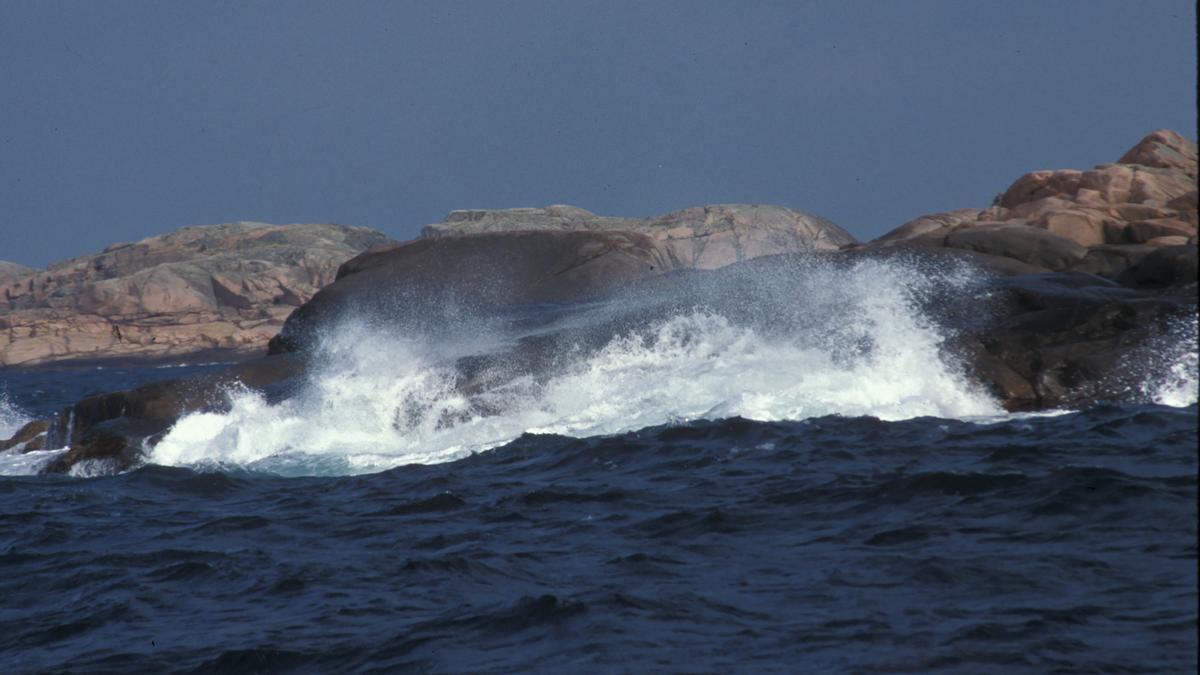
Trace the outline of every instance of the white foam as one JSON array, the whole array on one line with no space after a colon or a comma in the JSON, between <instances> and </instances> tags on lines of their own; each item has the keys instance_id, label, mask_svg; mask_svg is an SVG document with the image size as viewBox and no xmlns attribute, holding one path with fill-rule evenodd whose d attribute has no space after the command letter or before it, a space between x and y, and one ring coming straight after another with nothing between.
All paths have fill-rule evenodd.
<instances>
[{"instance_id":1,"label":"white foam","mask_svg":"<svg viewBox=\"0 0 1200 675\"><path fill-rule=\"evenodd\" d=\"M232 409L226 414L204 413L185 416L153 450L150 461L172 465L232 465L287 474L363 473L410 463L440 463L503 444L526 432L585 436L617 433L664 423L741 416L758 420L795 420L824 415L871 415L888 421L923 416L958 418L992 417L1003 413L993 400L969 384L938 355L943 336L916 308L913 295L926 280L919 272L873 262L848 270L823 272L803 297L789 298L809 320L792 334L739 325L715 311L683 311L637 330L615 336L596 352L568 359L549 376L514 371L470 395L456 387L456 373L446 356L474 353L487 341L476 334L468 347L403 339L350 322L324 340L315 369L297 395L273 405L252 391L231 391ZM826 332L837 335L833 341L812 338Z\"/></svg>"},{"instance_id":2,"label":"white foam","mask_svg":"<svg viewBox=\"0 0 1200 675\"><path fill-rule=\"evenodd\" d=\"M11 402L5 392L0 391L0 440L6 440L10 438L23 426L31 420L30 416L23 411L17 406Z\"/></svg>"},{"instance_id":3,"label":"white foam","mask_svg":"<svg viewBox=\"0 0 1200 675\"><path fill-rule=\"evenodd\" d=\"M68 449L33 451L24 454L17 449L11 449L0 454L0 476L15 476L36 475L53 459L65 453Z\"/></svg>"}]
</instances>

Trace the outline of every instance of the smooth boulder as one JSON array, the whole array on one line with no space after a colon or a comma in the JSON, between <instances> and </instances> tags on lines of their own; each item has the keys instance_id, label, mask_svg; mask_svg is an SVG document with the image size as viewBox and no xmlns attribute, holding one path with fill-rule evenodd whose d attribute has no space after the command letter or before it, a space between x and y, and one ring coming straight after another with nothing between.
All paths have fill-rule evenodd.
<instances>
[{"instance_id":1,"label":"smooth boulder","mask_svg":"<svg viewBox=\"0 0 1200 675\"><path fill-rule=\"evenodd\" d=\"M677 269L677 264L660 243L642 233L615 231L516 231L421 239L372 250L343 264L336 281L324 288L290 316L281 332L270 344L270 353L293 351L312 346L320 330L349 318L383 322L408 329L455 322L467 318L485 316L516 305L577 301L602 296L635 281Z\"/></svg>"}]
</instances>

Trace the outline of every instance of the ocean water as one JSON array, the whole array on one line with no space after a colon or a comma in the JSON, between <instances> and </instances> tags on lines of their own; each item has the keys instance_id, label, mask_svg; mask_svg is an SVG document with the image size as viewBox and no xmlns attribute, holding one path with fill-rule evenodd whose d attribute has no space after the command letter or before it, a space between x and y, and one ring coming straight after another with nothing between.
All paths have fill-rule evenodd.
<instances>
[{"instance_id":1,"label":"ocean water","mask_svg":"<svg viewBox=\"0 0 1200 675\"><path fill-rule=\"evenodd\" d=\"M684 284L584 306L524 308L518 315L486 316L456 308L442 316L351 315L322 338L305 378L271 394L231 389L226 406L186 416L147 454L146 464L116 475L91 465L70 476L38 476L37 469L60 451L0 455L0 669L4 672L932 672L1195 672L1197 665L1197 368L1194 320L1183 322L1128 358L1142 376L1137 386L1113 393L1117 404L1012 416L969 380L940 347L969 321L986 319L990 291L971 270L871 262L847 267L803 266L787 273ZM0 436L87 393L201 371L193 368L0 372Z\"/></svg>"}]
</instances>

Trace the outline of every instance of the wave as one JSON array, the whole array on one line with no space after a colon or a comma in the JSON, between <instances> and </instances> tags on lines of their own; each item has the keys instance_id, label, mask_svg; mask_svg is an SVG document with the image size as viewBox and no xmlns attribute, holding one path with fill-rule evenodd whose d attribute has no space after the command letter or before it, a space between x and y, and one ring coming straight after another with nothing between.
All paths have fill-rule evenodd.
<instances>
[{"instance_id":1,"label":"wave","mask_svg":"<svg viewBox=\"0 0 1200 675\"><path fill-rule=\"evenodd\" d=\"M275 402L252 390L231 390L229 411L186 415L149 453L150 462L169 465L234 466L285 474L336 474L373 472L404 464L446 462L509 442L525 433L550 433L580 437L615 434L660 424L739 416L758 421L799 420L833 414L899 420L922 416L964 419L1002 415L996 401L968 382L940 349L950 332L935 319L929 307L972 286L974 278L963 270L931 271L896 262L866 261L852 266L800 265L781 278L750 277L625 298L587 308L522 333L495 322L473 320L436 334L395 334L385 316L349 319L323 337L306 380L291 397Z\"/></svg>"}]
</instances>

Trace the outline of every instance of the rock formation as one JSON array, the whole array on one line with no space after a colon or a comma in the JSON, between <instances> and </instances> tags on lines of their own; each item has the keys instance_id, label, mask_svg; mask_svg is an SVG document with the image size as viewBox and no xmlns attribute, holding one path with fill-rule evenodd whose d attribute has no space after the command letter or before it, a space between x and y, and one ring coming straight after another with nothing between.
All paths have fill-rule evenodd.
<instances>
[{"instance_id":1,"label":"rock formation","mask_svg":"<svg viewBox=\"0 0 1200 675\"><path fill-rule=\"evenodd\" d=\"M257 354L278 331L287 316L333 278L338 265L365 249L388 240L384 235L367 229L328 225L268 225L251 222L185 228L130 244L116 244L99 253L54 264L44 271L8 265L0 268L0 365L30 365L73 359L186 357L211 350Z\"/></svg>"},{"instance_id":2,"label":"rock formation","mask_svg":"<svg viewBox=\"0 0 1200 675\"><path fill-rule=\"evenodd\" d=\"M1140 261L1161 248L1179 247L1174 254L1159 254L1154 267L1182 266L1167 274L1171 278L1195 277L1198 211L1197 144L1172 131L1160 130L1146 136L1116 163L1103 165L1084 171L1070 169L1035 171L1020 177L986 209L964 209L919 217L874 240L867 247L919 246L948 247L1016 260L1043 271L1080 271L1116 279L1136 268ZM1134 271L1128 278L1155 284L1154 278Z\"/></svg>"},{"instance_id":3,"label":"rock formation","mask_svg":"<svg viewBox=\"0 0 1200 675\"><path fill-rule=\"evenodd\" d=\"M921 216L862 247L858 254L903 249L962 251L987 261L1009 260L1023 266L1003 274L1026 275L996 282L1002 305L985 329L959 337L970 367L1011 410L1082 406L1128 389L1140 373L1131 372L1126 357L1130 350L1151 342L1176 322L1195 314L1197 285L1197 145L1173 131L1158 130L1146 136L1116 163L1083 170L1034 171L1019 178L987 209L966 209Z\"/></svg>"},{"instance_id":4,"label":"rock formation","mask_svg":"<svg viewBox=\"0 0 1200 675\"><path fill-rule=\"evenodd\" d=\"M575 207L558 205L537 209L476 210L451 212L442 223L426 226L421 233L423 238L444 237L525 230L577 231L618 230L645 234L660 244L675 266L680 268L715 269L740 261L766 255L807 251L832 251L857 242L855 238L834 223L815 215L779 206L735 204L721 204L688 208L648 219L602 217Z\"/></svg>"},{"instance_id":5,"label":"rock formation","mask_svg":"<svg viewBox=\"0 0 1200 675\"><path fill-rule=\"evenodd\" d=\"M0 285L6 285L12 281L37 273L39 270L14 263L6 261L0 260Z\"/></svg>"},{"instance_id":6,"label":"rock formation","mask_svg":"<svg viewBox=\"0 0 1200 675\"><path fill-rule=\"evenodd\" d=\"M1130 355L1154 350L1157 340L1197 315L1197 146L1171 131L1151 133L1115 163L1086 171L1038 171L1019 178L987 209L965 209L920 217L863 246L829 221L788 209L759 206L706 206L644 220L601 217L573 207L454 212L415 241L389 244L373 231L327 226L274 227L244 224L189 229L38 271L16 270L3 287L0 356L26 363L60 354L175 354L206 346L260 346L286 314L293 312L269 348L275 354L202 380L163 383L85 399L54 421L33 422L1 446L30 450L69 441L72 449L47 469L66 472L77 461L104 460L123 467L137 460L137 450L184 412L220 404L219 389L234 381L258 388L280 387L303 372L303 358L284 353L305 350L341 317L381 318L385 328L470 330L460 319L538 303L578 303L626 289L626 300L706 275L753 276L802 264L813 255L844 263L867 257L901 257L935 265L954 258L973 264L989 278L978 297L949 301L947 311L968 315L944 349L1011 411L1083 406L1121 398L1142 376ZM511 364L534 364L554 336L538 335L502 355ZM466 365L462 387L487 374L487 364ZM747 306L760 289L743 283Z\"/></svg>"}]
</instances>

